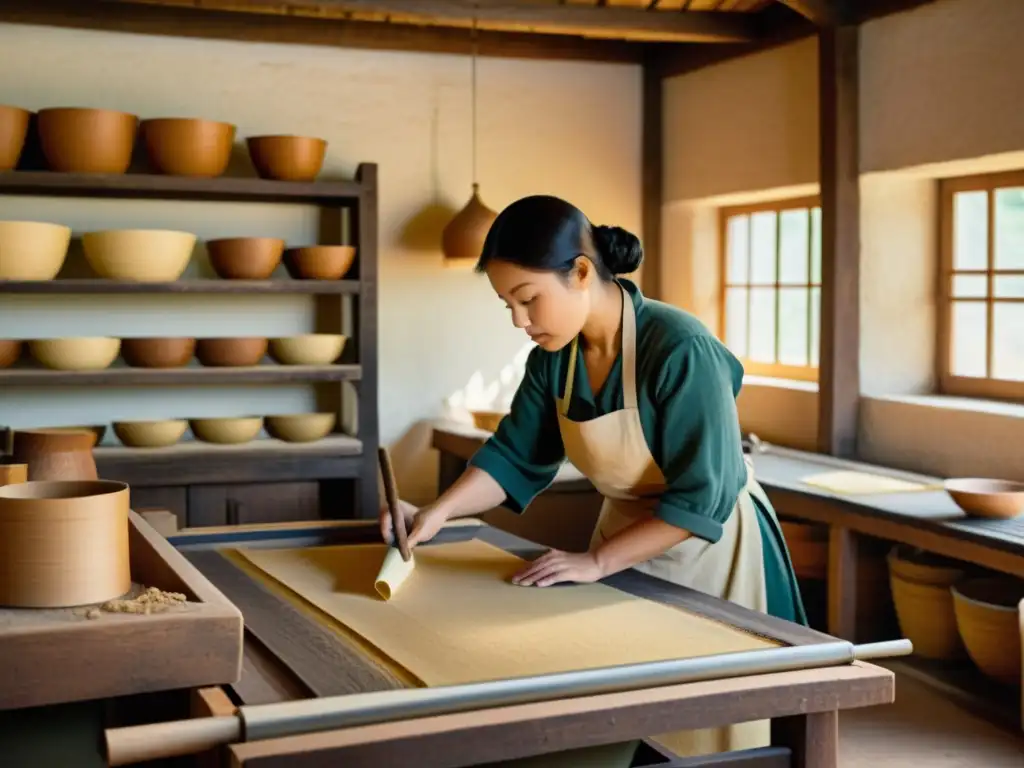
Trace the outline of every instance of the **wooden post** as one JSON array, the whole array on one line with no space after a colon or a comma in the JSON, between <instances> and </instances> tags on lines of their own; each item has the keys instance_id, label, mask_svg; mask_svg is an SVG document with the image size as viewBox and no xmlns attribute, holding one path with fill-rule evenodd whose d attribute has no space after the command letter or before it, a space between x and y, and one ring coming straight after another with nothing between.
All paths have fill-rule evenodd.
<instances>
[{"instance_id":1,"label":"wooden post","mask_svg":"<svg viewBox=\"0 0 1024 768\"><path fill-rule=\"evenodd\" d=\"M855 24L840 23L822 28L819 35L819 72L820 190L822 214L822 277L820 323L819 408L818 444L820 452L846 458L855 458L857 453L858 412L860 392L859 339L859 264L860 260L858 102L859 75L858 71L859 29Z\"/></svg>"},{"instance_id":2,"label":"wooden post","mask_svg":"<svg viewBox=\"0 0 1024 768\"><path fill-rule=\"evenodd\" d=\"M641 285L644 295L653 299L662 299L662 258L663 148L663 83L660 67L656 61L649 58L644 62L642 74L642 236L644 251Z\"/></svg>"}]
</instances>

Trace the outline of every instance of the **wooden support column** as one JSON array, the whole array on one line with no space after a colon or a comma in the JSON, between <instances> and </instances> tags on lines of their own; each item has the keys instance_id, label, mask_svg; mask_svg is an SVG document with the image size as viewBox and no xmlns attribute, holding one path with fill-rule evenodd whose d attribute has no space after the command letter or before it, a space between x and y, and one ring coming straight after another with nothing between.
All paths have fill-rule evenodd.
<instances>
[{"instance_id":1,"label":"wooden support column","mask_svg":"<svg viewBox=\"0 0 1024 768\"><path fill-rule=\"evenodd\" d=\"M662 77L659 64L649 58L643 65L642 102L642 176L641 183L642 205L642 238L644 250L644 260L641 276L641 288L646 297L654 299L662 299L662 213L663 191L663 114Z\"/></svg>"},{"instance_id":2,"label":"wooden support column","mask_svg":"<svg viewBox=\"0 0 1024 768\"><path fill-rule=\"evenodd\" d=\"M859 357L859 281L860 277L858 100L859 74L858 70L859 30L855 24L840 23L822 28L819 35L819 69L820 191L822 214L822 279L820 321L819 409L818 445L821 452L846 458L856 458L860 390Z\"/></svg>"},{"instance_id":3,"label":"wooden support column","mask_svg":"<svg viewBox=\"0 0 1024 768\"><path fill-rule=\"evenodd\" d=\"M790 765L794 768L836 768L839 764L838 751L839 743L837 710L806 715L772 719L771 727L773 745L789 747L791 751Z\"/></svg>"}]
</instances>

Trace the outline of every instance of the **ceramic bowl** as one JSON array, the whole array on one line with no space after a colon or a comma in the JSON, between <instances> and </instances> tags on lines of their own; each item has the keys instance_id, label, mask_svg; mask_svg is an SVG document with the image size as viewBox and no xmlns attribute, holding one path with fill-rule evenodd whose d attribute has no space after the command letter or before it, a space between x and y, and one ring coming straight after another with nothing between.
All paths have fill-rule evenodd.
<instances>
[{"instance_id":1,"label":"ceramic bowl","mask_svg":"<svg viewBox=\"0 0 1024 768\"><path fill-rule=\"evenodd\" d=\"M506 412L484 411L470 411L474 422L474 426L478 429L490 432L496 431L500 422L507 414Z\"/></svg>"},{"instance_id":2,"label":"ceramic bowl","mask_svg":"<svg viewBox=\"0 0 1024 768\"><path fill-rule=\"evenodd\" d=\"M153 421L121 421L112 423L113 429L118 438L125 446L141 448L154 448L170 446L178 442L183 435L188 425L187 420L155 420Z\"/></svg>"},{"instance_id":3,"label":"ceramic bowl","mask_svg":"<svg viewBox=\"0 0 1024 768\"><path fill-rule=\"evenodd\" d=\"M231 156L236 128L232 124L202 119L188 118L159 118L145 120L141 123L140 132L150 164L157 173L180 176L213 178L222 175L227 169Z\"/></svg>"},{"instance_id":4,"label":"ceramic bowl","mask_svg":"<svg viewBox=\"0 0 1024 768\"><path fill-rule=\"evenodd\" d=\"M336 245L336 246L318 245L286 249L283 260L292 279L310 279L333 280L341 279L352 266L356 252L353 246Z\"/></svg>"},{"instance_id":5,"label":"ceramic bowl","mask_svg":"<svg viewBox=\"0 0 1024 768\"><path fill-rule=\"evenodd\" d=\"M1019 687L1021 682L1022 655L1018 605L1024 598L1024 582L1010 577L986 577L964 580L951 588L958 630L969 655L979 669L988 677L1009 686Z\"/></svg>"},{"instance_id":6,"label":"ceramic bowl","mask_svg":"<svg viewBox=\"0 0 1024 768\"><path fill-rule=\"evenodd\" d=\"M326 154L327 142L322 138L282 135L247 137L247 148L255 170L260 178L291 181L313 181L321 171Z\"/></svg>"},{"instance_id":7,"label":"ceramic bowl","mask_svg":"<svg viewBox=\"0 0 1024 768\"><path fill-rule=\"evenodd\" d=\"M204 366L215 367L245 367L258 365L267 352L268 342L266 338L256 337L240 337L236 338L212 338L196 339L195 356Z\"/></svg>"},{"instance_id":8,"label":"ceramic bowl","mask_svg":"<svg viewBox=\"0 0 1024 768\"><path fill-rule=\"evenodd\" d=\"M969 515L977 517L1003 519L1016 517L1024 511L1024 483L984 478L956 478L946 480L944 484L945 490L960 508Z\"/></svg>"},{"instance_id":9,"label":"ceramic bowl","mask_svg":"<svg viewBox=\"0 0 1024 768\"><path fill-rule=\"evenodd\" d=\"M130 166L138 125L138 118L134 115L118 111L87 108L52 108L40 110L37 115L38 131L42 151L51 172L124 174Z\"/></svg>"},{"instance_id":10,"label":"ceramic bowl","mask_svg":"<svg viewBox=\"0 0 1024 768\"><path fill-rule=\"evenodd\" d=\"M281 262L285 243L282 239L258 237L238 237L205 241L211 266L216 274L223 279L250 280L268 280Z\"/></svg>"},{"instance_id":11,"label":"ceramic bowl","mask_svg":"<svg viewBox=\"0 0 1024 768\"><path fill-rule=\"evenodd\" d=\"M240 444L249 442L255 438L263 425L263 419L259 417L235 417L233 418L202 418L189 420L189 425L197 440L204 442L219 444Z\"/></svg>"},{"instance_id":12,"label":"ceramic bowl","mask_svg":"<svg viewBox=\"0 0 1024 768\"><path fill-rule=\"evenodd\" d=\"M273 437L286 442L293 443L311 442L322 439L331 433L337 421L336 413L317 413L265 416L266 431Z\"/></svg>"},{"instance_id":13,"label":"ceramic bowl","mask_svg":"<svg viewBox=\"0 0 1024 768\"><path fill-rule=\"evenodd\" d=\"M104 278L145 282L169 282L177 280L188 266L197 237L192 233L166 230L134 229L98 231L84 234L82 240L86 260L97 275Z\"/></svg>"},{"instance_id":14,"label":"ceramic bowl","mask_svg":"<svg viewBox=\"0 0 1024 768\"><path fill-rule=\"evenodd\" d=\"M51 280L57 276L65 262L72 232L70 227L53 223L29 221L0 221L0 279L23 280Z\"/></svg>"},{"instance_id":15,"label":"ceramic bowl","mask_svg":"<svg viewBox=\"0 0 1024 768\"><path fill-rule=\"evenodd\" d=\"M0 339L0 369L6 368L11 366L20 358L24 344L21 340L9 339Z\"/></svg>"},{"instance_id":16,"label":"ceramic bowl","mask_svg":"<svg viewBox=\"0 0 1024 768\"><path fill-rule=\"evenodd\" d=\"M0 105L0 171L13 170L17 165L24 146L31 117L31 113L27 110L12 106Z\"/></svg>"},{"instance_id":17,"label":"ceramic bowl","mask_svg":"<svg viewBox=\"0 0 1024 768\"><path fill-rule=\"evenodd\" d=\"M101 370L108 368L118 356L120 348L120 340L116 338L102 337L69 337L64 338L33 340L28 342L29 349L33 358L44 366L55 370L72 371Z\"/></svg>"},{"instance_id":18,"label":"ceramic bowl","mask_svg":"<svg viewBox=\"0 0 1024 768\"><path fill-rule=\"evenodd\" d=\"M194 355L196 341L192 338L123 338L121 342L121 356L129 366L145 368L178 368L187 365Z\"/></svg>"},{"instance_id":19,"label":"ceramic bowl","mask_svg":"<svg viewBox=\"0 0 1024 768\"><path fill-rule=\"evenodd\" d=\"M284 365L328 365L333 363L340 357L347 339L346 335L336 334L305 334L293 336L271 339L269 343L270 356L278 363Z\"/></svg>"}]
</instances>

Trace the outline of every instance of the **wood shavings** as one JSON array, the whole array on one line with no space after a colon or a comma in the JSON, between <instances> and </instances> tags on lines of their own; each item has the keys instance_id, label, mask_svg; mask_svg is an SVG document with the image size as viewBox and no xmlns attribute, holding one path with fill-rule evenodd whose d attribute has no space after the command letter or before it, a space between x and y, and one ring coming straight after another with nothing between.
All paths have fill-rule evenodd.
<instances>
[{"instance_id":1,"label":"wood shavings","mask_svg":"<svg viewBox=\"0 0 1024 768\"><path fill-rule=\"evenodd\" d=\"M100 606L101 611L112 613L148 614L163 612L185 604L187 599L183 593L167 592L155 587L149 587L137 596L126 599L118 599L109 601ZM87 614L88 619L94 616Z\"/></svg>"}]
</instances>

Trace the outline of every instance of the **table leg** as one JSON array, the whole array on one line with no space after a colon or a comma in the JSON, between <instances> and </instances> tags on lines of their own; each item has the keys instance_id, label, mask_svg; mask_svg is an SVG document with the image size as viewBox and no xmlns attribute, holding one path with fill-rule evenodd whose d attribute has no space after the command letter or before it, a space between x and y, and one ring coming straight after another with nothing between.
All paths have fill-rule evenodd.
<instances>
[{"instance_id":1,"label":"table leg","mask_svg":"<svg viewBox=\"0 0 1024 768\"><path fill-rule=\"evenodd\" d=\"M772 745L789 747L792 753L791 764L792 768L837 768L839 739L838 734L838 711L826 712L772 719Z\"/></svg>"},{"instance_id":2,"label":"table leg","mask_svg":"<svg viewBox=\"0 0 1024 768\"><path fill-rule=\"evenodd\" d=\"M847 529L833 525L830 529L827 583L828 625L829 634L852 642L856 640L858 593L858 542L854 533Z\"/></svg>"},{"instance_id":3,"label":"table leg","mask_svg":"<svg viewBox=\"0 0 1024 768\"><path fill-rule=\"evenodd\" d=\"M438 487L438 496L442 493L457 481L468 465L467 461L445 451L440 451L439 460Z\"/></svg>"}]
</instances>

